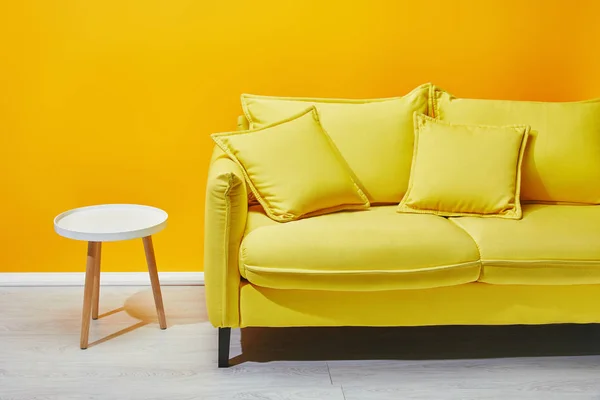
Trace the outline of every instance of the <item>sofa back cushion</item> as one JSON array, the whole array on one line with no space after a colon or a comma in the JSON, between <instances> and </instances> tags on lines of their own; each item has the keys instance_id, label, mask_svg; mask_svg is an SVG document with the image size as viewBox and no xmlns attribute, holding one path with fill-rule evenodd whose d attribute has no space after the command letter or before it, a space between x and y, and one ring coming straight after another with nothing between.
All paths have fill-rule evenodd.
<instances>
[{"instance_id":1,"label":"sofa back cushion","mask_svg":"<svg viewBox=\"0 0 600 400\"><path fill-rule=\"evenodd\" d=\"M600 204L600 99L575 102L542 102L474 99L458 98L440 88L433 88L431 115L442 120L455 123L500 125L519 124L532 126L523 162L521 196L522 201L552 203L577 203Z\"/></svg>"},{"instance_id":2,"label":"sofa back cushion","mask_svg":"<svg viewBox=\"0 0 600 400\"><path fill-rule=\"evenodd\" d=\"M430 84L425 84L418 87L403 97L359 100L353 99L299 98L264 96L245 94L241 97L243 110L251 129L258 129L294 115L312 105L317 107L322 125L348 163L362 185L370 202L382 204L400 202L407 188L412 158L414 138L413 127L413 112L427 113Z\"/></svg>"}]
</instances>

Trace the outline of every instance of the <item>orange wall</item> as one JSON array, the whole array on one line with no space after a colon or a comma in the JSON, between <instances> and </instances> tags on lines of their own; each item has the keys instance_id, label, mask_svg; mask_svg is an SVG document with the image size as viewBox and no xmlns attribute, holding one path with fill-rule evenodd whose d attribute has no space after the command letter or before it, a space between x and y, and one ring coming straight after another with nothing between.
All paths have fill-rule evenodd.
<instances>
[{"instance_id":1,"label":"orange wall","mask_svg":"<svg viewBox=\"0 0 600 400\"><path fill-rule=\"evenodd\" d=\"M170 226L154 238L161 271L202 271L203 213L205 178L212 145L209 133L234 129L241 93L343 97L378 97L399 95L424 82L431 81L460 96L545 100L573 100L600 96L600 1L509 0L495 3L475 0L419 1L381 0L304 0L209 1L195 0L79 0L0 2L0 148L2 229L0 244L0 272L83 271L86 245L56 236L51 219L62 210L94 203L115 202L148 203L165 209L170 215ZM108 244L103 254L104 271L145 271L141 242Z\"/></svg>"}]
</instances>

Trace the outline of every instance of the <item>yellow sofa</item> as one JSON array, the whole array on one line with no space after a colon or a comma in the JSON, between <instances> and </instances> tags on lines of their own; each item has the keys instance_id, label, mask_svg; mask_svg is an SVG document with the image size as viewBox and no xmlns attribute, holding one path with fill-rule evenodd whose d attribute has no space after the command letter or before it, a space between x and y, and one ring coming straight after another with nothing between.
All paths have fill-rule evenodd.
<instances>
[{"instance_id":1,"label":"yellow sofa","mask_svg":"<svg viewBox=\"0 0 600 400\"><path fill-rule=\"evenodd\" d=\"M477 325L580 323L599 323L600 317L600 208L593 199L588 202L566 201L523 201L523 218L518 220L494 218L460 217L447 218L435 215L397 213L395 204L373 205L366 211L332 213L285 223L275 222L250 198L241 168L216 147L211 162L206 188L205 263L206 298L210 322L219 329L219 367L228 366L230 328L243 327ZM430 103L429 114L448 112L448 120L465 118L453 105ZM561 172L576 167L559 164L555 168L560 184L569 187ZM594 197L597 189L582 188L582 196ZM430 96L444 97L433 88ZM560 191L542 193L561 197ZM239 125L246 128L247 121L241 117ZM600 163L600 148L594 147ZM542 172L553 179L551 171ZM592 133L600 138L600 130Z\"/></svg>"}]
</instances>

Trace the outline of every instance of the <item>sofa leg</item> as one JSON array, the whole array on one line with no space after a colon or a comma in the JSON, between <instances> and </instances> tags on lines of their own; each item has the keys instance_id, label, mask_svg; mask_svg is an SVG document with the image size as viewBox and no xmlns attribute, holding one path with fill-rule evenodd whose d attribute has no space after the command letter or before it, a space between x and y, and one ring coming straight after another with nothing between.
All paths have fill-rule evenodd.
<instances>
[{"instance_id":1,"label":"sofa leg","mask_svg":"<svg viewBox=\"0 0 600 400\"><path fill-rule=\"evenodd\" d=\"M230 344L231 328L218 328L218 368L225 368L229 367L229 358Z\"/></svg>"}]
</instances>

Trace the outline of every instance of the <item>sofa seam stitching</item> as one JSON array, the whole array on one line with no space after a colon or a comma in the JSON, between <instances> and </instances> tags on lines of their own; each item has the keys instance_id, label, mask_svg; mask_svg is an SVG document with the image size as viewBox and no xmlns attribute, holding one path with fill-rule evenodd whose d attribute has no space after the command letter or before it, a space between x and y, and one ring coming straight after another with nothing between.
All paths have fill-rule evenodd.
<instances>
[{"instance_id":1,"label":"sofa seam stitching","mask_svg":"<svg viewBox=\"0 0 600 400\"><path fill-rule=\"evenodd\" d=\"M230 267L229 262L230 228L231 199L229 195L232 188L233 180L232 173L227 173L228 180L228 184L224 193L226 209L225 218L225 231L224 246L225 266L223 274L223 278L224 288L222 296L222 300L223 306L221 314L221 325L225 325L226 316L228 307L227 295L228 271Z\"/></svg>"},{"instance_id":2,"label":"sofa seam stitching","mask_svg":"<svg viewBox=\"0 0 600 400\"><path fill-rule=\"evenodd\" d=\"M566 264L572 267L586 267L592 264L596 264L600 262L600 260L562 260L558 259L536 260L499 260L490 259L488 260L481 260L482 264L487 264L487 266L495 266L494 263L502 264L500 263L509 264L504 266L510 267L511 264L517 265L520 264L528 264L532 265L537 264L550 264L554 263L559 264Z\"/></svg>"},{"instance_id":3,"label":"sofa seam stitching","mask_svg":"<svg viewBox=\"0 0 600 400\"><path fill-rule=\"evenodd\" d=\"M480 246L477 240L470 234L468 232L464 227L464 226L454 219L452 219L448 218L448 220L460 229L467 235L472 239L477 249L479 256L480 272L479 276L478 281L482 278L483 274L483 265L482 254Z\"/></svg>"},{"instance_id":4,"label":"sofa seam stitching","mask_svg":"<svg viewBox=\"0 0 600 400\"><path fill-rule=\"evenodd\" d=\"M433 267L429 267L416 270L366 270L346 271L342 272L329 270L325 271L316 271L296 269L272 268L255 266L244 263L243 262L245 270L254 273L272 273L295 274L302 273L308 275L364 275L387 274L405 275L423 273L434 272L459 268L467 268L476 265L480 265L482 261L478 260L455 264Z\"/></svg>"}]
</instances>

